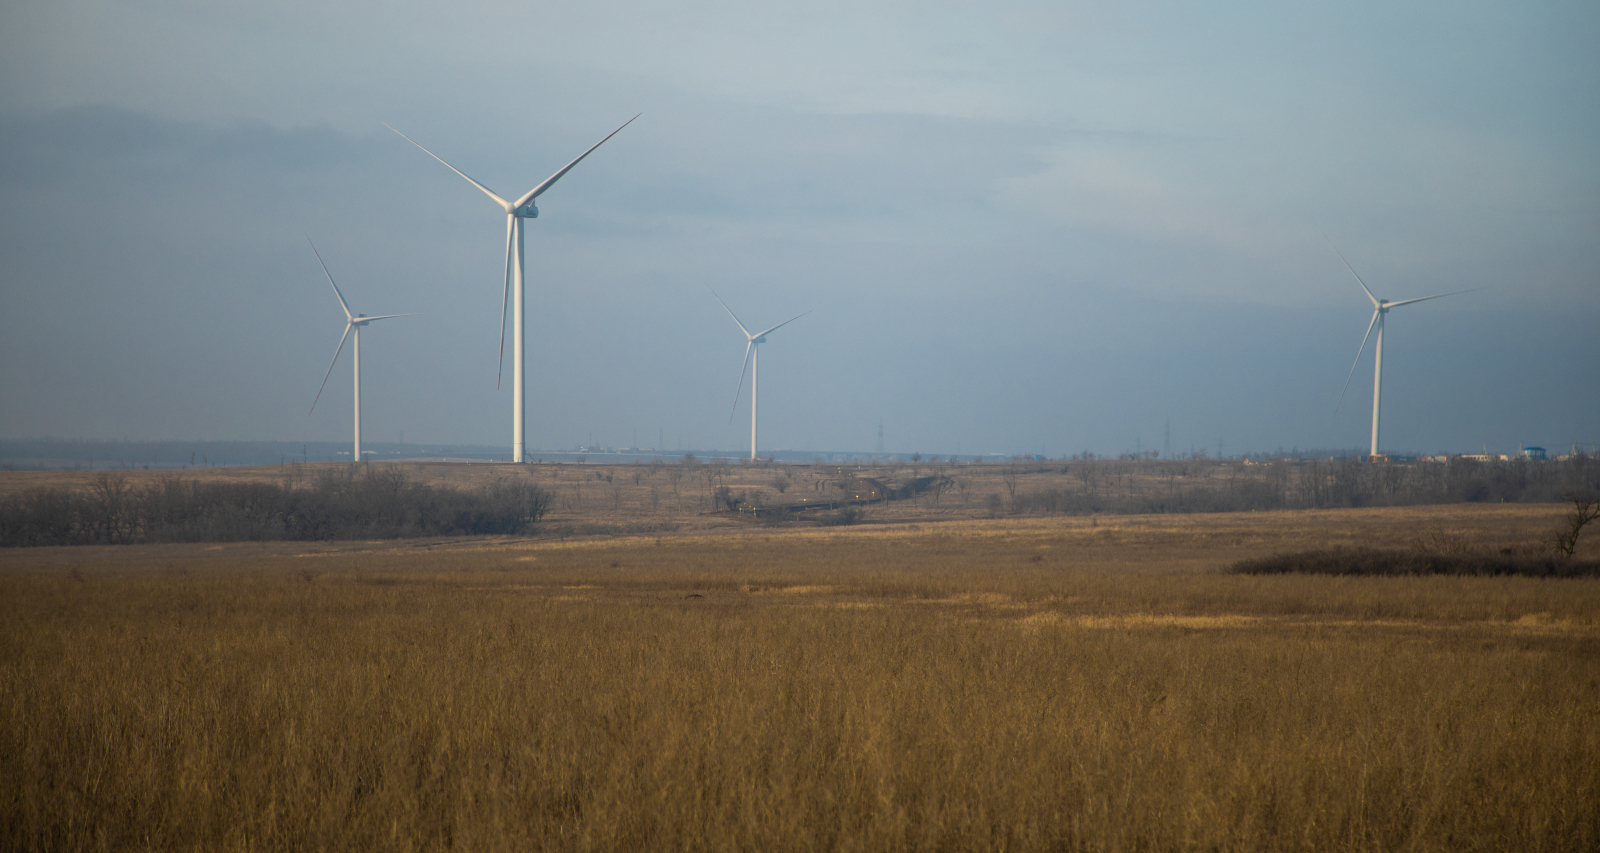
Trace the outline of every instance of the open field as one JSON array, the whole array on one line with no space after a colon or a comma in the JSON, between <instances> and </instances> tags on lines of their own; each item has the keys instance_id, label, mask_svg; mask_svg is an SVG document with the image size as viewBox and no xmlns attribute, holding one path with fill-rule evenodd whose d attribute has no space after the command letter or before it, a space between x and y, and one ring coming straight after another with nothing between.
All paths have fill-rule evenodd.
<instances>
[{"instance_id":1,"label":"open field","mask_svg":"<svg viewBox=\"0 0 1600 853\"><path fill-rule=\"evenodd\" d=\"M1242 576L1219 573L1235 559L1344 543L1401 548L1429 541L1512 548L1538 541L1562 514L1559 506L1465 506L1404 509L974 521L774 530L756 527L628 537L41 548L0 551L0 843L10 849L712 849L1583 850L1600 846L1600 580Z\"/></svg>"}]
</instances>

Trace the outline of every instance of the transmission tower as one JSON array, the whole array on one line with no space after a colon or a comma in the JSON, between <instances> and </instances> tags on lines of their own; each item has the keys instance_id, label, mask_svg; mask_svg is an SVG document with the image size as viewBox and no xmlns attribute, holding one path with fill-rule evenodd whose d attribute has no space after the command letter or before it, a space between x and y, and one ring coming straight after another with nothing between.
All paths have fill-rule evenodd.
<instances>
[{"instance_id":1,"label":"transmission tower","mask_svg":"<svg viewBox=\"0 0 1600 853\"><path fill-rule=\"evenodd\" d=\"M883 455L886 451L884 436L884 427L882 419L880 417L880 423L878 427L876 452Z\"/></svg>"}]
</instances>

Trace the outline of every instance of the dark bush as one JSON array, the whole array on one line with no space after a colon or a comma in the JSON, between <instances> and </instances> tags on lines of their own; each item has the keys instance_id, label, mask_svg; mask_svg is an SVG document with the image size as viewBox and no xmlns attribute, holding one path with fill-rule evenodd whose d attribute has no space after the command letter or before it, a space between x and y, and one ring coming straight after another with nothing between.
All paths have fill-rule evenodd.
<instances>
[{"instance_id":1,"label":"dark bush","mask_svg":"<svg viewBox=\"0 0 1600 853\"><path fill-rule=\"evenodd\" d=\"M1276 555L1266 558L1237 562L1227 570L1239 574L1301 574L1387 576L1453 575L1462 576L1500 576L1511 575L1552 578L1600 577L1600 561L1571 559L1549 555L1525 555L1482 553L1459 553L1447 554L1416 550L1385 550L1365 548L1337 548Z\"/></svg>"},{"instance_id":2,"label":"dark bush","mask_svg":"<svg viewBox=\"0 0 1600 853\"><path fill-rule=\"evenodd\" d=\"M855 524L864 519L865 513L858 507L851 505L844 505L834 512L822 514L817 517L818 526L845 526Z\"/></svg>"}]
</instances>

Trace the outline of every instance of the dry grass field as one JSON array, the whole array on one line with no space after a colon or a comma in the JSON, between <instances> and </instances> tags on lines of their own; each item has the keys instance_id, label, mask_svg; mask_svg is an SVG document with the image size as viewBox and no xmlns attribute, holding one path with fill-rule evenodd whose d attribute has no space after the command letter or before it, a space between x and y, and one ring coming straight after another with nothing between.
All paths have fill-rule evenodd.
<instances>
[{"instance_id":1,"label":"dry grass field","mask_svg":"<svg viewBox=\"0 0 1600 853\"><path fill-rule=\"evenodd\" d=\"M690 506L648 535L548 538L6 549L0 559L0 845L8 849L954 850L1593 850L1600 846L1600 581L1517 578L1241 576L1220 572L1235 559L1331 545L1521 547L1543 540L1564 511L1553 505L1497 505L1170 516L971 520L778 530L699 515Z\"/></svg>"}]
</instances>

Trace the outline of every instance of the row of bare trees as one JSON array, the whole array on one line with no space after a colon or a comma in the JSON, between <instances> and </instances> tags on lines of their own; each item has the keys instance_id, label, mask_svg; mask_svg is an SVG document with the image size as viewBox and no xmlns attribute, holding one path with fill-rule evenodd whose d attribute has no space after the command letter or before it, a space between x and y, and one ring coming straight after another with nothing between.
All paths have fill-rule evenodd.
<instances>
[{"instance_id":1,"label":"row of bare trees","mask_svg":"<svg viewBox=\"0 0 1600 853\"><path fill-rule=\"evenodd\" d=\"M1016 513L1128 513L1197 512L1438 504L1474 502L1558 502L1570 495L1600 495L1600 457L1579 454L1559 460L1490 462L1461 459L1447 463L1429 462L1370 464L1356 460L1277 460L1247 465L1241 461L1184 461L1164 462L1101 460L1073 461L1060 467L1009 465L1000 473L1006 494L997 511ZM1064 486L1053 476L1048 487L1018 490L1031 473L1069 474L1072 479Z\"/></svg>"},{"instance_id":2,"label":"row of bare trees","mask_svg":"<svg viewBox=\"0 0 1600 853\"><path fill-rule=\"evenodd\" d=\"M201 482L177 476L163 477L144 487L134 487L119 473L100 474L85 492L56 488L36 489L0 500L0 546L11 546L212 541L301 540L527 533L550 509L550 493L525 480L503 480L483 489L463 490L416 483L398 469L350 467L323 470L307 481L294 470L280 482Z\"/></svg>"}]
</instances>

